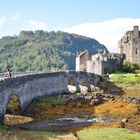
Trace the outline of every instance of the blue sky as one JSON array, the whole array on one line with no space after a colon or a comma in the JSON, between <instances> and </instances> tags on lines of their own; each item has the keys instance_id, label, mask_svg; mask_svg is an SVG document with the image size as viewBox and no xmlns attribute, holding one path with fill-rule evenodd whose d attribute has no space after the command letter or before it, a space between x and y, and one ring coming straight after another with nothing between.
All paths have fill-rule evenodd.
<instances>
[{"instance_id":1,"label":"blue sky","mask_svg":"<svg viewBox=\"0 0 140 140\"><path fill-rule=\"evenodd\" d=\"M107 46L110 51L117 51L117 42L123 35L127 30L132 30L134 25L140 25L140 17L139 13L140 9L140 0L0 0L0 37L7 35L11 35L18 34L22 30L35 30L42 29L46 31L53 31L51 30L59 31L57 30L65 31L71 33L75 33L97 39L101 43Z\"/></svg>"}]
</instances>

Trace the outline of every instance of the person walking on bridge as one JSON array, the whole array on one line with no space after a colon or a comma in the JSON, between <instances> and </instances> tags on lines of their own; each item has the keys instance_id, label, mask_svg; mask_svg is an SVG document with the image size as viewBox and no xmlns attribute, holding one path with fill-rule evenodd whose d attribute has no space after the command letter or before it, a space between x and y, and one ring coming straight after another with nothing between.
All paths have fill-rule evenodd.
<instances>
[{"instance_id":1,"label":"person walking on bridge","mask_svg":"<svg viewBox=\"0 0 140 140\"><path fill-rule=\"evenodd\" d=\"M6 77L11 77L12 76L10 70L8 69L6 69Z\"/></svg>"}]
</instances>

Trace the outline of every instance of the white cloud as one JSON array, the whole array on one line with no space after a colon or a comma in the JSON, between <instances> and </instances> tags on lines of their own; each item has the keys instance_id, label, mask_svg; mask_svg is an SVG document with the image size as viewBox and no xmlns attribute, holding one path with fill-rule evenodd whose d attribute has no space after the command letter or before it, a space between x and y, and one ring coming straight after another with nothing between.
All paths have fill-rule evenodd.
<instances>
[{"instance_id":1,"label":"white cloud","mask_svg":"<svg viewBox=\"0 0 140 140\"><path fill-rule=\"evenodd\" d=\"M1 16L0 19L0 28L4 26L2 25L4 25L6 20L5 16Z\"/></svg>"},{"instance_id":2,"label":"white cloud","mask_svg":"<svg viewBox=\"0 0 140 140\"><path fill-rule=\"evenodd\" d=\"M43 22L36 20L30 20L26 21L25 25L26 24L24 28L23 26L23 30L34 30L32 31L37 30L46 30L47 29L47 25Z\"/></svg>"},{"instance_id":3,"label":"white cloud","mask_svg":"<svg viewBox=\"0 0 140 140\"><path fill-rule=\"evenodd\" d=\"M20 18L20 12L16 12L15 14L11 16L11 20L14 21L18 21Z\"/></svg>"},{"instance_id":4,"label":"white cloud","mask_svg":"<svg viewBox=\"0 0 140 140\"><path fill-rule=\"evenodd\" d=\"M5 16L0 16L0 39L3 36L11 35L16 34L20 34L18 33L22 30L34 30L32 31L39 30L46 30L47 28L47 27L46 23L39 20L35 20L24 18L26 17L21 16L20 12L15 12L14 14L10 14Z\"/></svg>"},{"instance_id":5,"label":"white cloud","mask_svg":"<svg viewBox=\"0 0 140 140\"><path fill-rule=\"evenodd\" d=\"M125 33L126 31L131 30L132 30L134 25L140 26L140 17L139 19L125 18L119 18L117 19L107 20L103 22L91 23L86 23L74 26L63 30L64 31L71 33L75 33L81 35L87 36L93 38L94 38L100 42L101 43L105 45L109 50L109 51L113 52L117 52L118 50L118 42Z\"/></svg>"}]
</instances>

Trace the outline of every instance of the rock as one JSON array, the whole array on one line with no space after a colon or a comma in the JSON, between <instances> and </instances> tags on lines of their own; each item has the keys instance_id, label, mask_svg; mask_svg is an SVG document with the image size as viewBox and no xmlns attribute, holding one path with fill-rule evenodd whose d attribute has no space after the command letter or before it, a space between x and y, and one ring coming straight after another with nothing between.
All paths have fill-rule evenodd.
<instances>
[{"instance_id":1,"label":"rock","mask_svg":"<svg viewBox=\"0 0 140 140\"><path fill-rule=\"evenodd\" d=\"M129 102L133 102L131 101L135 98L133 97L128 97L127 100Z\"/></svg>"},{"instance_id":2,"label":"rock","mask_svg":"<svg viewBox=\"0 0 140 140\"><path fill-rule=\"evenodd\" d=\"M125 102L136 104L140 104L140 100L139 97L128 96L124 96L123 99Z\"/></svg>"},{"instance_id":3,"label":"rock","mask_svg":"<svg viewBox=\"0 0 140 140\"><path fill-rule=\"evenodd\" d=\"M25 123L33 121L33 118L29 117L21 116L17 115L13 115L7 114L5 116L5 124L12 125L18 124L21 123Z\"/></svg>"},{"instance_id":4,"label":"rock","mask_svg":"<svg viewBox=\"0 0 140 140\"><path fill-rule=\"evenodd\" d=\"M95 91L96 89L94 85L90 85L90 89L91 91Z\"/></svg>"},{"instance_id":5,"label":"rock","mask_svg":"<svg viewBox=\"0 0 140 140\"><path fill-rule=\"evenodd\" d=\"M128 122L128 119L124 118L124 120L123 118L121 122L125 123Z\"/></svg>"},{"instance_id":6,"label":"rock","mask_svg":"<svg viewBox=\"0 0 140 140\"><path fill-rule=\"evenodd\" d=\"M100 100L98 99L93 99L90 101L90 105L96 105L100 104Z\"/></svg>"},{"instance_id":7,"label":"rock","mask_svg":"<svg viewBox=\"0 0 140 140\"><path fill-rule=\"evenodd\" d=\"M102 97L102 94L100 93L95 93L95 97L98 98L98 97Z\"/></svg>"},{"instance_id":8,"label":"rock","mask_svg":"<svg viewBox=\"0 0 140 140\"><path fill-rule=\"evenodd\" d=\"M81 93L82 92L87 92L88 91L88 87L80 85L79 85Z\"/></svg>"},{"instance_id":9,"label":"rock","mask_svg":"<svg viewBox=\"0 0 140 140\"><path fill-rule=\"evenodd\" d=\"M68 99L66 103L66 105L71 106L75 106L76 104L75 100L71 99Z\"/></svg>"},{"instance_id":10,"label":"rock","mask_svg":"<svg viewBox=\"0 0 140 140\"><path fill-rule=\"evenodd\" d=\"M84 97L86 98L84 99L89 99L89 100L93 98L92 95L88 95Z\"/></svg>"},{"instance_id":11,"label":"rock","mask_svg":"<svg viewBox=\"0 0 140 140\"><path fill-rule=\"evenodd\" d=\"M93 99L90 101L90 105L95 105L95 100Z\"/></svg>"},{"instance_id":12,"label":"rock","mask_svg":"<svg viewBox=\"0 0 140 140\"><path fill-rule=\"evenodd\" d=\"M105 98L113 98L113 95L109 94L104 94Z\"/></svg>"},{"instance_id":13,"label":"rock","mask_svg":"<svg viewBox=\"0 0 140 140\"><path fill-rule=\"evenodd\" d=\"M68 91L72 93L75 93L77 91L76 86L70 85L68 85Z\"/></svg>"},{"instance_id":14,"label":"rock","mask_svg":"<svg viewBox=\"0 0 140 140\"><path fill-rule=\"evenodd\" d=\"M93 119L88 119L87 122L96 123L97 121L97 119L95 118L91 118Z\"/></svg>"},{"instance_id":15,"label":"rock","mask_svg":"<svg viewBox=\"0 0 140 140\"><path fill-rule=\"evenodd\" d=\"M133 99L131 102L131 103L136 104L140 104L140 100L136 99Z\"/></svg>"}]
</instances>

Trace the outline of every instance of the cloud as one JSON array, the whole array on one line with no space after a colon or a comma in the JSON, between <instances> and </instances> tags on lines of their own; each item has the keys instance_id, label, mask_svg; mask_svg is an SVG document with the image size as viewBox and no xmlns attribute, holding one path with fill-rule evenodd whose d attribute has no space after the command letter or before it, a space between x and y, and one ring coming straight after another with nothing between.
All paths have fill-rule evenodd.
<instances>
[{"instance_id":1,"label":"cloud","mask_svg":"<svg viewBox=\"0 0 140 140\"><path fill-rule=\"evenodd\" d=\"M13 13L8 15L2 16L0 16L0 31L1 29L0 35L0 39L3 36L18 34L20 34L18 33L22 30L34 30L32 31L39 30L45 30L47 29L47 25L46 23L39 20L34 19L32 20L33 19L28 19L25 17L21 16L20 12L15 12L13 15Z\"/></svg>"},{"instance_id":2,"label":"cloud","mask_svg":"<svg viewBox=\"0 0 140 140\"><path fill-rule=\"evenodd\" d=\"M0 19L0 27L1 29L4 25L6 20L6 17L5 16L1 16Z\"/></svg>"},{"instance_id":3,"label":"cloud","mask_svg":"<svg viewBox=\"0 0 140 140\"><path fill-rule=\"evenodd\" d=\"M39 30L46 30L47 29L47 25L43 22L38 20L26 20L25 25L25 27L23 27L23 30L34 30L32 31Z\"/></svg>"},{"instance_id":4,"label":"cloud","mask_svg":"<svg viewBox=\"0 0 140 140\"><path fill-rule=\"evenodd\" d=\"M109 50L109 51L113 52L117 52L118 50L118 42L125 33L125 32L129 30L133 30L133 26L138 25L136 26L140 26L140 19L126 18L119 18L117 19L107 20L103 22L91 23L86 23L77 25L63 30L64 31L71 33L75 33L81 35L83 35L89 37L94 38L100 42L101 43L105 45Z\"/></svg>"},{"instance_id":5,"label":"cloud","mask_svg":"<svg viewBox=\"0 0 140 140\"><path fill-rule=\"evenodd\" d=\"M20 18L20 12L15 12L15 14L11 16L11 20L14 21L18 21Z\"/></svg>"}]
</instances>

